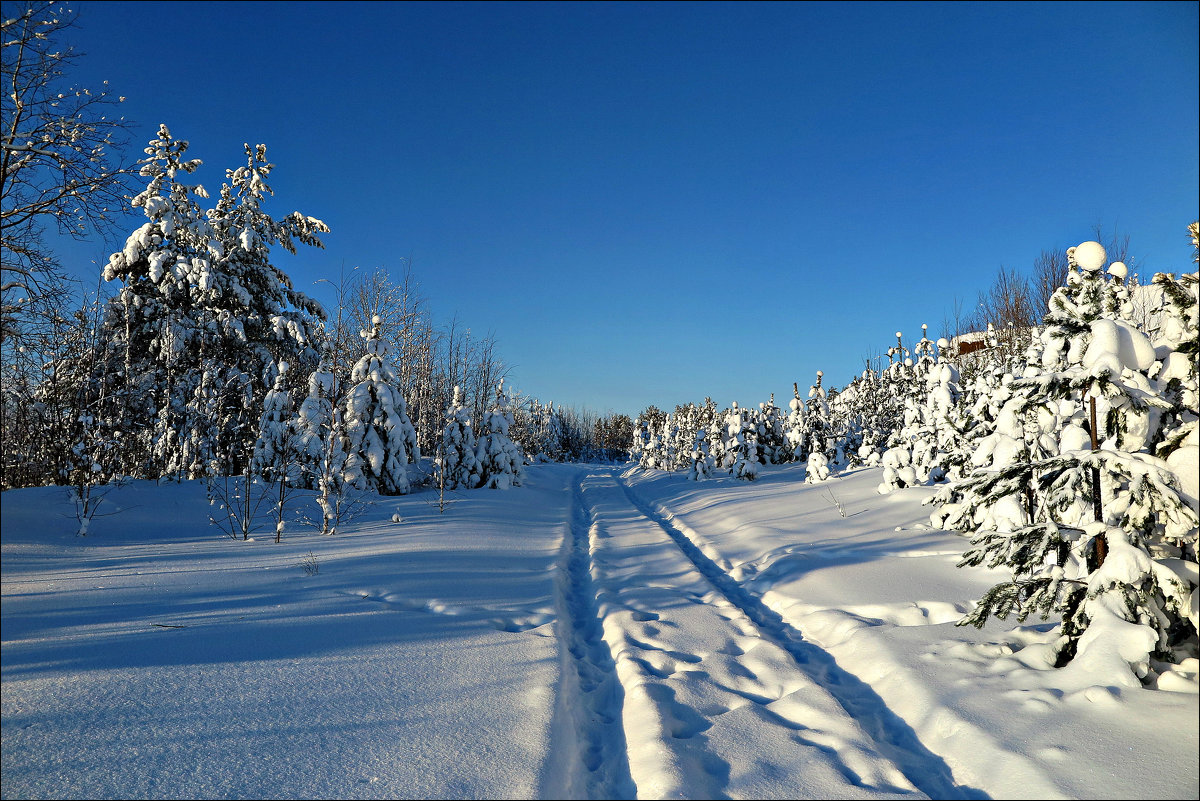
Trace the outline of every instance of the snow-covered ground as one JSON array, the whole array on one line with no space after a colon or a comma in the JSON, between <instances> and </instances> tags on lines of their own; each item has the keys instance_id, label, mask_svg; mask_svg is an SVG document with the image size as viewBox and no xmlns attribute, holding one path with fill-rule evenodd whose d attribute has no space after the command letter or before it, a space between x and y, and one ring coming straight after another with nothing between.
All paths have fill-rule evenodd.
<instances>
[{"instance_id":1,"label":"snow-covered ground","mask_svg":"<svg viewBox=\"0 0 1200 801\"><path fill-rule=\"evenodd\" d=\"M341 533L327 538L296 525L278 545L266 529L252 542L229 540L208 524L203 484L137 482L113 492L82 539L64 488L15 489L2 495L2 797L356 797L1197 798L1199 697L1194 664L1159 678L1157 690L1117 686L1080 670L1048 668L1049 624L993 621L982 631L953 625L1000 574L956 566L967 540L927 526L926 488L878 496L879 468L858 470L822 484L803 484L801 466L768 467L754 484L593 465L533 465L521 489L463 492L441 513L430 491L383 499Z\"/></svg>"}]
</instances>

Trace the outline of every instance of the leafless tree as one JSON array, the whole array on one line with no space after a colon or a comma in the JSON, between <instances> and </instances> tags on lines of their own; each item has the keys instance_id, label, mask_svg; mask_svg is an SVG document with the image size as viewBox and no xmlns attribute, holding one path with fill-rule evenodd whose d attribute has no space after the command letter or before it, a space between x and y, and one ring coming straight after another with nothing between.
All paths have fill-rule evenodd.
<instances>
[{"instance_id":1,"label":"leafless tree","mask_svg":"<svg viewBox=\"0 0 1200 801\"><path fill-rule=\"evenodd\" d=\"M497 339L491 334L479 339L456 316L442 328L434 325L428 301L423 294L410 259L405 259L402 275L396 280L385 267L366 274L344 272L336 288L338 308L328 338L336 356L334 365L345 374L363 353L363 341L357 332L371 327L371 319L377 315L400 381L400 391L404 397L423 453L435 453L455 386L461 387L475 427L482 425L484 415L491 407L499 380L506 378L511 370L499 356Z\"/></svg>"},{"instance_id":2,"label":"leafless tree","mask_svg":"<svg viewBox=\"0 0 1200 801\"><path fill-rule=\"evenodd\" d=\"M106 88L95 89L71 84L68 73L79 55L63 41L76 19L68 7L42 2L4 4L0 30L4 99L0 129L0 342L18 338L29 318L46 312L47 305L56 313L61 307L64 290L61 266L46 238L48 228L80 240L94 233L105 234L114 220L123 215L130 167L123 154L128 123L114 109L124 98L111 96Z\"/></svg>"},{"instance_id":3,"label":"leafless tree","mask_svg":"<svg viewBox=\"0 0 1200 801\"><path fill-rule=\"evenodd\" d=\"M1001 266L991 286L979 295L980 306L977 311L976 330L984 330L990 322L998 331L1010 327L1021 328L1033 325L1035 321L1030 286L1027 280L1014 269Z\"/></svg>"},{"instance_id":4,"label":"leafless tree","mask_svg":"<svg viewBox=\"0 0 1200 801\"><path fill-rule=\"evenodd\" d=\"M1068 261L1065 248L1053 250L1043 250L1034 262L1030 289L1032 306L1039 322L1048 311L1050 299L1057 289L1066 285L1068 270Z\"/></svg>"}]
</instances>

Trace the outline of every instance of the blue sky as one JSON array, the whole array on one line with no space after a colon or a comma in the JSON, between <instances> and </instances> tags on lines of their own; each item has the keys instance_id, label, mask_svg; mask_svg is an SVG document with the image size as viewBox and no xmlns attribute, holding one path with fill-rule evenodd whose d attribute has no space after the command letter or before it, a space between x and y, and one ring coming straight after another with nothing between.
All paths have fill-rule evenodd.
<instances>
[{"instance_id":1,"label":"blue sky","mask_svg":"<svg viewBox=\"0 0 1200 801\"><path fill-rule=\"evenodd\" d=\"M824 369L827 384L843 385L901 332L914 339L925 322L936 336L956 297L970 307L1001 266L1026 270L1041 251L1089 240L1097 224L1129 235L1140 273L1190 269L1185 226L1199 215L1197 3L649 3L584 4L83 2L73 43L86 54L76 77L89 86L107 79L136 126L131 145L139 149L163 122L205 162L198 179L215 195L227 169L243 163L243 142L268 144L276 217L298 209L330 224L325 248L276 258L299 287L326 303L332 299L319 280L355 266L400 270L408 257L439 323L456 315L475 332L495 334L516 388L545 400L632 415L651 403L666 409L710 395L721 405L785 399ZM63 251L89 282L112 247L95 242Z\"/></svg>"}]
</instances>

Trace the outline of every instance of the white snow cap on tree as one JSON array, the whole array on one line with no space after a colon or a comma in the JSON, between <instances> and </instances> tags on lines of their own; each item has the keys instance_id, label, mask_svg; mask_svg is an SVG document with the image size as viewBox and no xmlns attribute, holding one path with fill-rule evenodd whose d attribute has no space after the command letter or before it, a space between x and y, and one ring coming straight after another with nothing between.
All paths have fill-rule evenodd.
<instances>
[{"instance_id":1,"label":"white snow cap on tree","mask_svg":"<svg viewBox=\"0 0 1200 801\"><path fill-rule=\"evenodd\" d=\"M1086 272L1097 272L1103 268L1106 258L1106 251L1100 243L1093 241L1088 241L1067 250L1068 260Z\"/></svg>"}]
</instances>

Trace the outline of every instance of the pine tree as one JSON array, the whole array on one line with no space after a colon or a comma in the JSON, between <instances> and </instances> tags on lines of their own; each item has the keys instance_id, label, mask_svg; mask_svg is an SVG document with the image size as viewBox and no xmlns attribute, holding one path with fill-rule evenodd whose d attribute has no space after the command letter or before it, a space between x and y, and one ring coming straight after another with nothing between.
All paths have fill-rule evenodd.
<instances>
[{"instance_id":1,"label":"pine tree","mask_svg":"<svg viewBox=\"0 0 1200 801\"><path fill-rule=\"evenodd\" d=\"M978 469L965 480L939 491L934 522L973 535L973 547L964 554L962 564L1010 568L1015 577L992 588L962 623L981 625L992 615L1003 618L1014 611L1022 622L1031 613L1060 616L1063 635L1058 644L1060 666L1082 656L1088 664L1111 665L1122 661L1140 677L1148 676L1150 657L1168 659L1182 636L1176 624L1187 619L1189 586L1163 561L1187 552L1194 561L1198 514L1181 495L1176 478L1152 453L1161 433L1162 412L1171 405L1155 393L1147 375L1155 369L1156 353L1146 337L1121 318L1120 269L1107 281L1101 274L1106 254L1100 244L1090 241L1068 251L1071 268L1067 285L1054 294L1042 338L1041 372L1032 369L1010 383L993 432L981 442L974 459ZM1132 648L1129 635L1118 638L1124 645L1119 655L1102 633L1126 626L1146 648Z\"/></svg>"},{"instance_id":2,"label":"pine tree","mask_svg":"<svg viewBox=\"0 0 1200 801\"><path fill-rule=\"evenodd\" d=\"M264 410L260 420L252 458L251 472L262 477L264 481L276 484L277 493L274 514L276 525L276 543L281 541L285 525L285 514L288 498L298 479L296 413L287 384L288 363L280 361L274 385L264 400Z\"/></svg>"},{"instance_id":3,"label":"pine tree","mask_svg":"<svg viewBox=\"0 0 1200 801\"><path fill-rule=\"evenodd\" d=\"M145 474L151 477L182 472L186 460L192 467L207 461L208 443L201 426L186 420L188 403L200 391L201 351L213 338L201 318L202 311L191 289L207 282L213 260L223 253L215 231L204 216L197 199L208 197L202 186L179 182L200 167L199 159L183 159L189 143L173 139L165 125L160 127L157 138L151 140L139 174L150 179L146 189L131 200L134 208L141 208L149 221L130 234L122 251L112 254L103 274L104 281L120 280L124 284L106 312L103 336L113 343L112 353L121 363L106 369L121 376L122 394L130 404L111 425L143 434L143 450L148 460ZM190 442L191 457L186 459L180 454L184 442Z\"/></svg>"},{"instance_id":4,"label":"pine tree","mask_svg":"<svg viewBox=\"0 0 1200 801\"><path fill-rule=\"evenodd\" d=\"M415 431L408 417L405 401L397 388L397 377L387 357L387 344L380 336L379 319L375 318L371 332L361 332L366 341L366 352L353 368L351 375L352 384L342 404L346 443L346 482L356 489L371 490L384 495L406 494L410 489L406 465L421 458Z\"/></svg>"},{"instance_id":5,"label":"pine tree","mask_svg":"<svg viewBox=\"0 0 1200 801\"><path fill-rule=\"evenodd\" d=\"M273 387L266 397L252 457L253 472L268 481L287 481L297 460L295 410L291 401L291 394L287 386L287 362L280 362Z\"/></svg>"},{"instance_id":6,"label":"pine tree","mask_svg":"<svg viewBox=\"0 0 1200 801\"><path fill-rule=\"evenodd\" d=\"M200 160L183 158L189 143L172 138L165 125L147 147L140 174L150 182L132 202L150 220L129 236L122 251L112 255L104 271L105 280L119 280L124 284L105 315L104 337L123 358L102 368L122 376L121 396L130 402L119 414L128 430L142 430L146 463L141 473L150 477L210 475L216 469L240 471L251 457L263 400L274 379L277 360L304 367L316 361L316 320L324 316L318 304L292 289L288 277L270 263L269 248L277 243L295 253L295 241L320 247L316 234L327 230L323 222L295 213L278 223L261 210L261 200L271 191L264 180L273 166L265 162L265 147L247 148L248 166L231 172L216 207L202 214L198 200L208 197L203 187L180 182L200 166Z\"/></svg>"},{"instance_id":7,"label":"pine tree","mask_svg":"<svg viewBox=\"0 0 1200 801\"><path fill-rule=\"evenodd\" d=\"M780 409L776 406L773 392L768 402L760 405L759 413L756 420L758 457L761 464L780 464L787 461L787 441L785 435L785 422Z\"/></svg>"},{"instance_id":8,"label":"pine tree","mask_svg":"<svg viewBox=\"0 0 1200 801\"><path fill-rule=\"evenodd\" d=\"M817 371L816 383L810 388L809 395L807 425L807 447L808 453L805 482L812 483L827 480L831 474L829 459L831 448L830 411L825 390L822 386L823 371Z\"/></svg>"},{"instance_id":9,"label":"pine tree","mask_svg":"<svg viewBox=\"0 0 1200 801\"><path fill-rule=\"evenodd\" d=\"M808 433L805 412L805 406L799 395L798 383L794 383L794 397L789 403L790 412L787 419L785 436L789 449L789 461L803 462L807 461L808 451L807 452Z\"/></svg>"},{"instance_id":10,"label":"pine tree","mask_svg":"<svg viewBox=\"0 0 1200 801\"><path fill-rule=\"evenodd\" d=\"M483 469L477 454L478 444L471 426L470 411L463 403L461 388L455 386L451 407L446 411L446 421L443 431L438 463L436 467L440 477L440 485L447 489L475 489L483 483Z\"/></svg>"},{"instance_id":11,"label":"pine tree","mask_svg":"<svg viewBox=\"0 0 1200 801\"><path fill-rule=\"evenodd\" d=\"M298 407L294 423L296 460L298 468L297 485L307 489L317 489L318 479L326 470L328 463L328 446L331 442L334 425L335 404L339 395L336 379L323 360L310 375L307 382L308 393ZM338 467L337 472L341 472L344 467Z\"/></svg>"},{"instance_id":12,"label":"pine tree","mask_svg":"<svg viewBox=\"0 0 1200 801\"><path fill-rule=\"evenodd\" d=\"M523 456L509 437L509 429L512 424L512 415L508 398L504 391L502 379L496 391L494 407L486 414L477 446L477 457L483 472L483 486L494 489L507 489L514 486L520 486L523 476Z\"/></svg>"},{"instance_id":13,"label":"pine tree","mask_svg":"<svg viewBox=\"0 0 1200 801\"><path fill-rule=\"evenodd\" d=\"M693 480L701 480L711 478L716 465L710 452L708 440L709 434L706 429L702 428L694 434L694 444L691 454L691 467L687 478Z\"/></svg>"},{"instance_id":14,"label":"pine tree","mask_svg":"<svg viewBox=\"0 0 1200 801\"><path fill-rule=\"evenodd\" d=\"M723 466L728 473L738 479L754 481L757 477L760 466L758 460L755 430L749 425L745 411L734 401L727 417L725 428L727 435L725 442Z\"/></svg>"}]
</instances>

